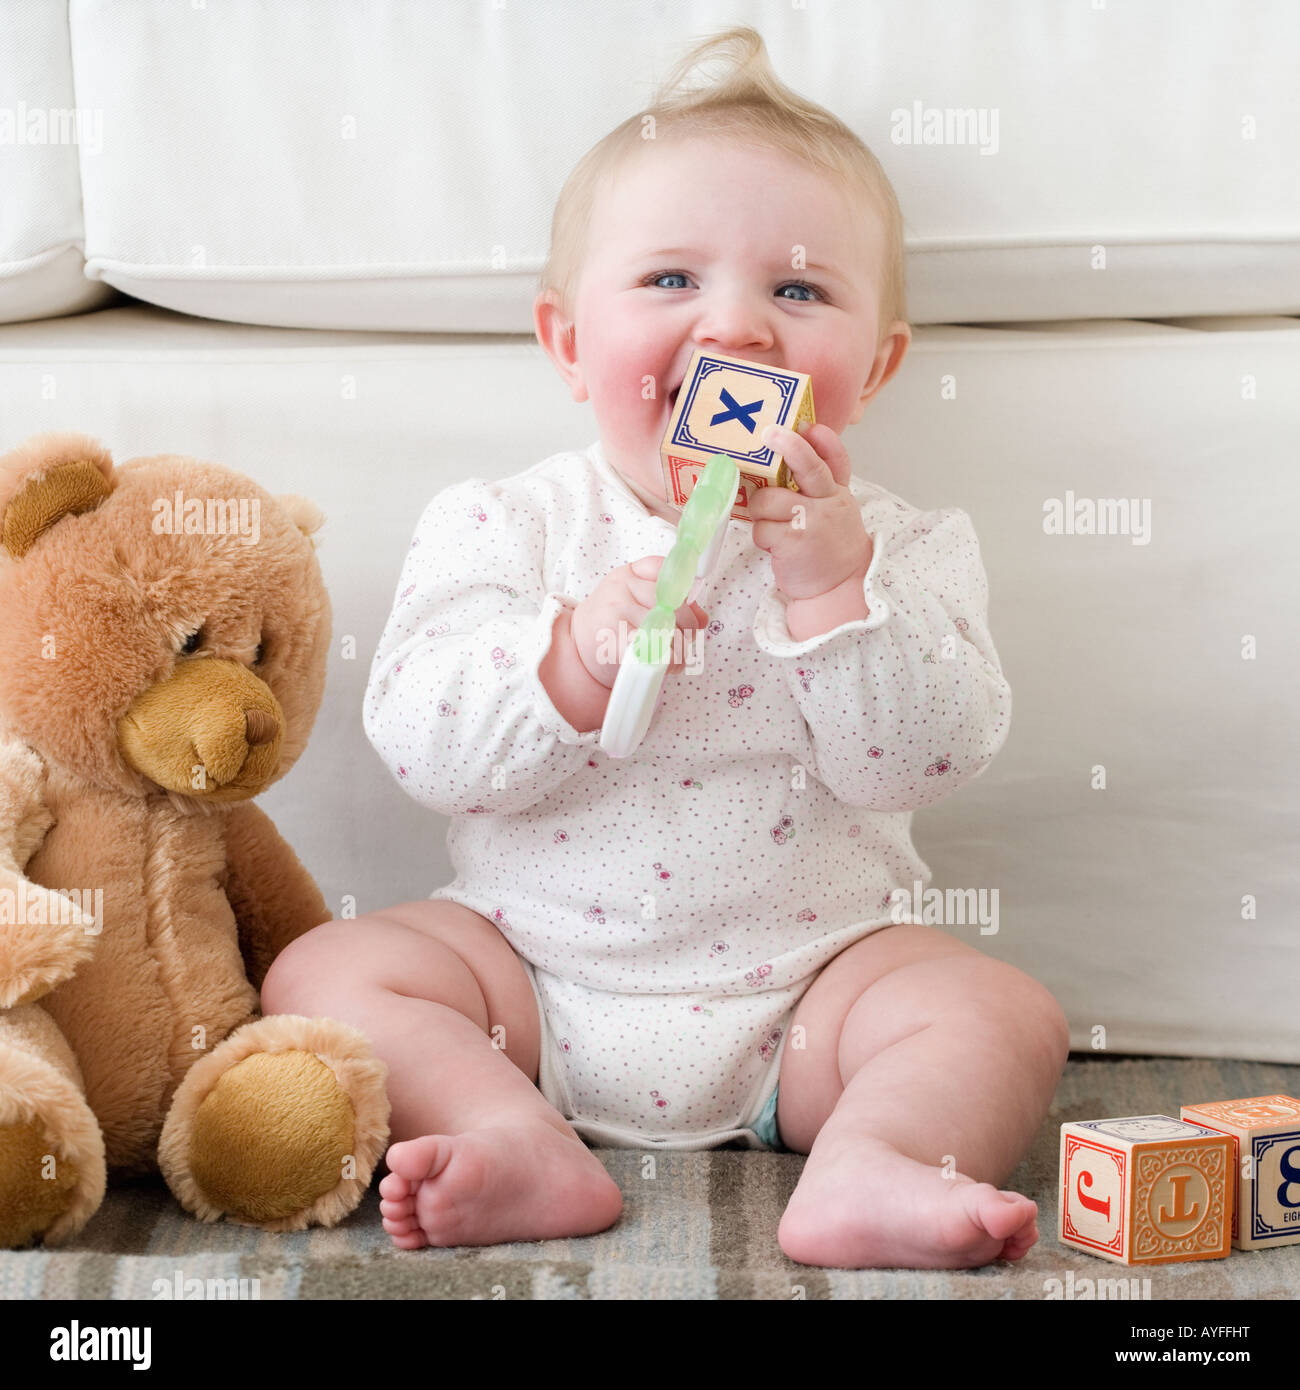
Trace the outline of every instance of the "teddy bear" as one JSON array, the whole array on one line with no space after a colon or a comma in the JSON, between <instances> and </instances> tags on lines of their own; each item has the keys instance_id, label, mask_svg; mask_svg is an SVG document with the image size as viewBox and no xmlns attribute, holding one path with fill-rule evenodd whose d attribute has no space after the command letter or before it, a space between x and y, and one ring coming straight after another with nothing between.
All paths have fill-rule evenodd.
<instances>
[{"instance_id":1,"label":"teddy bear","mask_svg":"<svg viewBox=\"0 0 1300 1390\"><path fill-rule=\"evenodd\" d=\"M307 499L272 494L218 464L165 454L116 465L98 441L72 433L38 435L0 459L0 1247L63 1243L76 1234L102 1203L108 1175L160 1171L181 1205L206 1221L223 1217L276 1232L337 1223L361 1201L388 1136L386 1069L361 1033L335 1020L259 1015L258 988L272 960L290 941L330 917L319 888L252 797L290 770L304 749L323 693L332 614L311 537L323 518Z\"/></svg>"}]
</instances>

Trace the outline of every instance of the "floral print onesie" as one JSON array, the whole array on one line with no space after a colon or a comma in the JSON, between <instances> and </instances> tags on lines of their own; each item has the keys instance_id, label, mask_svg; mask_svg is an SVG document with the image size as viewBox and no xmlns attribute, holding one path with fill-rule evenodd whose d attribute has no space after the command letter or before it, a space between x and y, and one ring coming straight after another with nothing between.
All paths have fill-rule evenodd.
<instances>
[{"instance_id":1,"label":"floral print onesie","mask_svg":"<svg viewBox=\"0 0 1300 1390\"><path fill-rule=\"evenodd\" d=\"M680 674L669 674L645 741L625 760L601 753L598 729L579 734L557 711L537 676L558 614L582 601L612 569L671 548L675 529L641 502L596 445L557 454L502 482L469 478L438 493L419 520L368 680L363 723L372 743L408 795L453 819L447 840L456 878L429 896L461 903L494 922L525 963L542 1020L541 1092L589 1142L626 1147L707 1148L732 1140L762 1146L751 1129L775 1085L794 1007L823 966L847 946L893 921L891 894L931 878L910 837L912 811L934 804L983 771L1007 736L1012 700L987 628L987 583L971 521L957 508L921 512L878 486L850 479L875 551L863 585L869 616L798 643L791 639L767 554L753 546L750 524L732 519L718 563L695 597L711 619Z\"/></svg>"}]
</instances>

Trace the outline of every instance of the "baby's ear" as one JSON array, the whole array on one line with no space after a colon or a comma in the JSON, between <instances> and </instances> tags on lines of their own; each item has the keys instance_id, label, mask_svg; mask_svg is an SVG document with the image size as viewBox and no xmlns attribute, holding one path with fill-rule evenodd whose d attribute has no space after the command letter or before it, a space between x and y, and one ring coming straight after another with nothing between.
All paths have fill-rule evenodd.
<instances>
[{"instance_id":1,"label":"baby's ear","mask_svg":"<svg viewBox=\"0 0 1300 1390\"><path fill-rule=\"evenodd\" d=\"M324 514L317 505L308 499L298 494L284 494L276 497L277 503L281 506L304 535L309 537L320 528L324 521Z\"/></svg>"},{"instance_id":2,"label":"baby's ear","mask_svg":"<svg viewBox=\"0 0 1300 1390\"><path fill-rule=\"evenodd\" d=\"M82 434L57 432L34 436L0 459L0 545L13 559L23 557L45 532L65 517L91 510L109 495L114 485L113 463L109 452L94 439Z\"/></svg>"}]
</instances>

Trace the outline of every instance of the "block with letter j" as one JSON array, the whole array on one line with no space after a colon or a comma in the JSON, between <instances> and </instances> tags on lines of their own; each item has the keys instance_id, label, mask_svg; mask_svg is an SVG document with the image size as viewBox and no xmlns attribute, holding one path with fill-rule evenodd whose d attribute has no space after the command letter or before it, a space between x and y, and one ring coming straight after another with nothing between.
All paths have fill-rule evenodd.
<instances>
[{"instance_id":1,"label":"block with letter j","mask_svg":"<svg viewBox=\"0 0 1300 1390\"><path fill-rule=\"evenodd\" d=\"M1231 1137L1163 1114L1064 1123L1061 1130L1058 1237L1061 1242L1088 1253L1128 1265L1215 1259L1229 1255L1234 1194Z\"/></svg>"}]
</instances>

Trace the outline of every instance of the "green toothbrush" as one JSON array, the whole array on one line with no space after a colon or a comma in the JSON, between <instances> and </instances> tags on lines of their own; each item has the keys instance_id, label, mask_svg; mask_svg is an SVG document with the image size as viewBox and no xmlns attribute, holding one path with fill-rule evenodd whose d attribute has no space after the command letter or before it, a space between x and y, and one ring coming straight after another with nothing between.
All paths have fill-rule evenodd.
<instances>
[{"instance_id":1,"label":"green toothbrush","mask_svg":"<svg viewBox=\"0 0 1300 1390\"><path fill-rule=\"evenodd\" d=\"M739 489L739 470L735 461L717 452L710 459L686 503L677 528L676 539L657 575L654 606L643 620L626 651L609 698L600 738L601 749L612 757L625 757L639 746L650 724L670 661L676 611L685 604L693 582L713 569L725 538L727 522Z\"/></svg>"}]
</instances>

